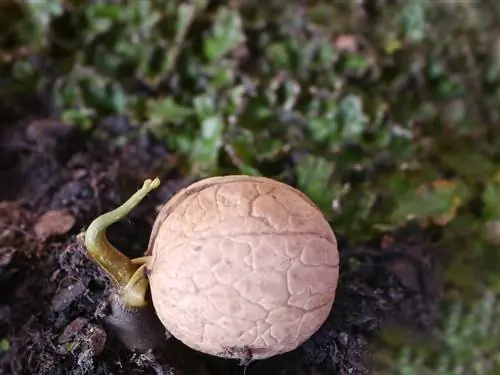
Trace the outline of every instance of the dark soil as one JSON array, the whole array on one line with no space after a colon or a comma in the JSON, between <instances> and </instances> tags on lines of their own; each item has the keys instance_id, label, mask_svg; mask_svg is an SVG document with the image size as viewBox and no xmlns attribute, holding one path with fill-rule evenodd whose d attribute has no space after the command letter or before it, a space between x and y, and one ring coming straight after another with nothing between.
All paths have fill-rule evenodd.
<instances>
[{"instance_id":1,"label":"dark soil","mask_svg":"<svg viewBox=\"0 0 500 375\"><path fill-rule=\"evenodd\" d=\"M376 335L381 325L390 322L402 323L421 330L430 329L437 319L436 303L438 288L431 245L419 232L411 230L361 246L352 246L340 237L341 275L336 302L330 318L316 335L296 351L264 361L254 361L247 365L196 353L172 338L168 353L131 353L104 324L109 286L107 279L87 257L78 235L95 216L119 205L142 185L143 180L158 175L162 180L162 186L150 195L127 219L113 226L108 232L110 241L130 256L140 256L146 247L157 207L189 182L175 168L176 158L161 145L123 119L114 118L101 122L93 132L94 138L49 119L22 121L4 129L0 143L0 374L189 374L219 375L232 374L298 374L311 375L371 373L369 340Z\"/></svg>"}]
</instances>

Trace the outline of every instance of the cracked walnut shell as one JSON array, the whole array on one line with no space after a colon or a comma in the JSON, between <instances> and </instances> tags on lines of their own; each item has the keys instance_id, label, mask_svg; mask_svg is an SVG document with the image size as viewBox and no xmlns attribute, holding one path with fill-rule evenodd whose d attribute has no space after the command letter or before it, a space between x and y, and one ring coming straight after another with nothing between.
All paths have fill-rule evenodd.
<instances>
[{"instance_id":1,"label":"cracked walnut shell","mask_svg":"<svg viewBox=\"0 0 500 375\"><path fill-rule=\"evenodd\" d=\"M148 250L151 257L148 267L152 299L158 317L171 334L186 345L201 352L225 358L263 359L296 349L316 332L329 315L335 298L339 269L339 257L335 235L321 212L307 196L290 186L268 178L244 176L225 176L204 179L191 185L177 193L161 210L154 225Z\"/></svg>"}]
</instances>

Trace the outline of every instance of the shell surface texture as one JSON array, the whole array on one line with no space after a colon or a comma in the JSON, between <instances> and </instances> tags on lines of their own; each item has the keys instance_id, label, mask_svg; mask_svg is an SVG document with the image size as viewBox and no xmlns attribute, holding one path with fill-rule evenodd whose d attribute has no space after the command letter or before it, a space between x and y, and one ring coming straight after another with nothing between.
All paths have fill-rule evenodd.
<instances>
[{"instance_id":1,"label":"shell surface texture","mask_svg":"<svg viewBox=\"0 0 500 375\"><path fill-rule=\"evenodd\" d=\"M147 267L153 304L160 320L173 336L191 348L212 355L228 358L241 358L248 355L253 359L263 359L294 350L312 336L326 320L334 303L339 271L339 257L336 238L329 224L321 212L307 196L289 185L265 177L237 176L223 176L201 180L180 191L162 207L154 224L148 251L151 257Z\"/></svg>"}]
</instances>

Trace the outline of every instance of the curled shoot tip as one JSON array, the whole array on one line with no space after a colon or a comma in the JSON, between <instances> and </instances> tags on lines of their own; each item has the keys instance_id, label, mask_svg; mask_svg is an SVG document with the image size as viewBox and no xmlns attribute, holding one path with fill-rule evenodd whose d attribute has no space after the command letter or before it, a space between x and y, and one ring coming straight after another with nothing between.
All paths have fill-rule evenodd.
<instances>
[{"instance_id":1,"label":"curled shoot tip","mask_svg":"<svg viewBox=\"0 0 500 375\"><path fill-rule=\"evenodd\" d=\"M150 179L145 180L141 189L148 193L157 188L160 186L160 179L157 177L152 180Z\"/></svg>"}]
</instances>

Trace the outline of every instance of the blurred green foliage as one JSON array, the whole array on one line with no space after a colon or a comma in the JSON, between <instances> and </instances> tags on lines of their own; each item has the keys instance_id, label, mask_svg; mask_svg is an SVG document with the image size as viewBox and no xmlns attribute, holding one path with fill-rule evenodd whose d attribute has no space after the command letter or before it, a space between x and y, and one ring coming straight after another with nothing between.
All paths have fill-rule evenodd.
<instances>
[{"instance_id":1,"label":"blurred green foliage","mask_svg":"<svg viewBox=\"0 0 500 375\"><path fill-rule=\"evenodd\" d=\"M467 306L463 303L456 303L451 307L443 330L435 334L433 345L429 345L428 341L418 346L412 347L405 347L396 361L386 355L381 355L380 362L388 365L384 369L384 374L405 375L467 375L500 374L500 354L499 350L500 340L497 333L500 329L500 295L487 292L480 300L471 306Z\"/></svg>"},{"instance_id":2,"label":"blurred green foliage","mask_svg":"<svg viewBox=\"0 0 500 375\"><path fill-rule=\"evenodd\" d=\"M483 298L485 289L500 294L499 262L500 226L500 36L498 30L500 6L492 0L480 2L414 0L353 2L295 2L242 0L221 4L208 0L178 1L23 1L1 2L0 71L2 78L0 97L4 103L14 103L25 92L49 93L51 111L59 113L65 123L90 129L104 116L127 115L143 131L151 131L179 157L179 169L196 177L230 173L260 174L285 179L284 161L292 160L298 186L319 204L334 226L335 231L358 243L411 223L441 228L443 248L450 249L452 259L445 271L446 279L460 296L443 298L473 306L471 314L453 312L442 333L444 342L437 354L408 350L391 352L394 360L383 373L399 363L402 367L393 374L493 374L497 369L500 344L480 311L499 309L490 296Z\"/></svg>"}]
</instances>

